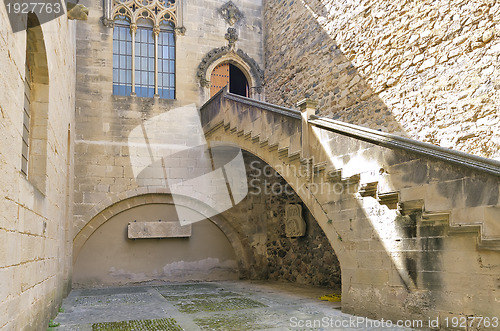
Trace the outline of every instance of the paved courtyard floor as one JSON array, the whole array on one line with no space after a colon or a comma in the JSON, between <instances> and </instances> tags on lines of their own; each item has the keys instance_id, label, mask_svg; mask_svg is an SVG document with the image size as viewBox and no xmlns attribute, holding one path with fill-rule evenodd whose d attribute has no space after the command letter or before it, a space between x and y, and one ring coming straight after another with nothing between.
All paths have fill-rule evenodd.
<instances>
[{"instance_id":1,"label":"paved courtyard floor","mask_svg":"<svg viewBox=\"0 0 500 331\"><path fill-rule=\"evenodd\" d=\"M342 313L340 309L340 302L320 301L321 296L333 294L327 289L285 283L244 281L226 282L172 283L158 285L93 289L74 289L64 301L60 312L54 321L54 327L49 330L84 330L88 331L107 330L185 330L189 331L202 330L381 330L388 330L387 325L382 326L373 321ZM390 328L396 330L411 330L399 328Z\"/></svg>"}]
</instances>

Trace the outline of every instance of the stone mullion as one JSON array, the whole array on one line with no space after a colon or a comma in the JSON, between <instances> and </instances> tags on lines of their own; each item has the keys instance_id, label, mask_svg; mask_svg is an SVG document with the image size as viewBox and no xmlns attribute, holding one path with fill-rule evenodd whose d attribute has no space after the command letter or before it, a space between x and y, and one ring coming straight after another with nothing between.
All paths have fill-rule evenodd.
<instances>
[{"instance_id":1,"label":"stone mullion","mask_svg":"<svg viewBox=\"0 0 500 331\"><path fill-rule=\"evenodd\" d=\"M131 82L132 90L131 95L136 95L135 90L135 40L137 28L137 24L133 23L130 26L132 42L131 43L131 54L132 58L131 65Z\"/></svg>"},{"instance_id":2,"label":"stone mullion","mask_svg":"<svg viewBox=\"0 0 500 331\"><path fill-rule=\"evenodd\" d=\"M154 63L155 65L154 79L155 91L155 96L159 96L158 89L158 57L159 59L158 52L158 41L160 30L159 26L155 26L153 30L154 36L155 41L154 39L155 47L154 45L155 59Z\"/></svg>"}]
</instances>

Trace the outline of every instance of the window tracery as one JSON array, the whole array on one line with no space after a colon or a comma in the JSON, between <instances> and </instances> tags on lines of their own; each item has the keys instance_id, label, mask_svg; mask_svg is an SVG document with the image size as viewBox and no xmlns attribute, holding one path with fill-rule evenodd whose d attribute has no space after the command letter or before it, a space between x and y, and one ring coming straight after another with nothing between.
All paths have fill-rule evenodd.
<instances>
[{"instance_id":1,"label":"window tracery","mask_svg":"<svg viewBox=\"0 0 500 331\"><path fill-rule=\"evenodd\" d=\"M144 19L151 20L156 28L164 22L171 22L174 26L178 26L177 13L177 0L112 0L113 6L111 17L114 19L117 15L129 18L131 24L137 24L140 19Z\"/></svg>"},{"instance_id":2,"label":"window tracery","mask_svg":"<svg viewBox=\"0 0 500 331\"><path fill-rule=\"evenodd\" d=\"M175 99L175 43L174 32L184 32L179 26L180 11L179 0L105 0L105 15L103 19L104 24L114 28L113 63L113 95L135 95L143 97L157 96L161 98ZM124 32L128 30L130 35L125 37Z\"/></svg>"}]
</instances>

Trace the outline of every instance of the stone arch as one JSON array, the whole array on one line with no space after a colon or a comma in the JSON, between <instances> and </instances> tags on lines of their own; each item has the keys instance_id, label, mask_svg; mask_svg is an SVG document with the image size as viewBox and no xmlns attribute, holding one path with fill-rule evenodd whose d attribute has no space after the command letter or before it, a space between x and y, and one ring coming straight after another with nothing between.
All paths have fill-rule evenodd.
<instances>
[{"instance_id":1,"label":"stone arch","mask_svg":"<svg viewBox=\"0 0 500 331\"><path fill-rule=\"evenodd\" d=\"M211 132L207 138L208 143L216 141L235 144L244 150L258 157L269 165L280 174L296 193L313 216L327 237L337 257L340 264L342 275L344 270L350 269L354 269L356 265L355 257L349 252L336 229L335 222L329 222L329 218L326 212L310 191L308 185L308 181L295 175L292 170L301 166L300 157L285 163L282 157L279 157L275 150L268 148L261 148L259 144L255 144L251 139L247 139L241 136L225 133L223 125L215 131ZM343 290L350 283L342 281L342 286Z\"/></svg>"},{"instance_id":2,"label":"stone arch","mask_svg":"<svg viewBox=\"0 0 500 331\"><path fill-rule=\"evenodd\" d=\"M90 219L82 229L78 232L73 241L73 263L75 263L79 253L86 242L95 231L102 225L114 216L132 208L149 204L167 204L174 205L173 196L168 193L142 193L139 191L135 190L127 193L127 198L111 204L103 209ZM251 253L245 245L243 244L244 240L227 220L221 215L206 217L221 230L227 238L234 250L237 259L240 278L248 278L251 260ZM185 207L204 215L213 215L210 207L199 201L190 197L184 196L176 196L176 205Z\"/></svg>"},{"instance_id":3,"label":"stone arch","mask_svg":"<svg viewBox=\"0 0 500 331\"><path fill-rule=\"evenodd\" d=\"M224 46L224 47L216 48L207 53L198 66L197 77L204 93L205 100L208 100L210 93L210 76L215 67L223 63L229 63L234 65L242 71L247 79L250 89L250 97L259 99L262 92L263 82L264 79L263 72L255 60L239 48L236 52L231 46Z\"/></svg>"}]
</instances>

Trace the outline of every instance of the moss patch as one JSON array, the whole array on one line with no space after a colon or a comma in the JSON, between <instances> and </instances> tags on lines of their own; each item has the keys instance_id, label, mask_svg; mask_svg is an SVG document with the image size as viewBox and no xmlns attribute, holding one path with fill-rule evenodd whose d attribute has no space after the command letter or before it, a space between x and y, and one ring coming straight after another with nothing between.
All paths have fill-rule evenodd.
<instances>
[{"instance_id":1,"label":"moss patch","mask_svg":"<svg viewBox=\"0 0 500 331\"><path fill-rule=\"evenodd\" d=\"M241 295L233 292L225 291L227 292L211 293L200 293L194 294L176 295L172 295L162 294L162 295L166 300L176 302L180 300L184 300L201 299L211 300L215 299L219 297L237 297Z\"/></svg>"},{"instance_id":2,"label":"moss patch","mask_svg":"<svg viewBox=\"0 0 500 331\"><path fill-rule=\"evenodd\" d=\"M250 314L228 315L224 315L218 314L203 318L197 318L193 321L203 330L226 330L230 331L237 330L252 330L267 329L273 327L269 325L257 324L257 316Z\"/></svg>"},{"instance_id":3,"label":"moss patch","mask_svg":"<svg viewBox=\"0 0 500 331\"><path fill-rule=\"evenodd\" d=\"M151 299L151 295L147 293L141 293L137 294L110 295L85 296L81 296L75 299L75 304L78 306L95 306L115 304L139 304L146 303Z\"/></svg>"},{"instance_id":4,"label":"moss patch","mask_svg":"<svg viewBox=\"0 0 500 331\"><path fill-rule=\"evenodd\" d=\"M114 322L110 322L96 323L92 324L92 330L95 331L148 331L152 330L163 331L180 331L184 330L176 323L175 319L169 318L164 319L144 320L137 320Z\"/></svg>"},{"instance_id":5,"label":"moss patch","mask_svg":"<svg viewBox=\"0 0 500 331\"><path fill-rule=\"evenodd\" d=\"M195 283L191 284L175 284L169 285L157 286L153 287L158 291L161 292L170 292L174 293L185 292L204 292L208 290L215 290L220 287L219 286L215 284L207 283Z\"/></svg>"},{"instance_id":6,"label":"moss patch","mask_svg":"<svg viewBox=\"0 0 500 331\"><path fill-rule=\"evenodd\" d=\"M244 297L239 297L222 295L193 295L191 296L177 297L175 305L179 310L180 312L189 313L195 313L204 311L207 312L226 311L239 310L252 308L267 307L264 304Z\"/></svg>"}]
</instances>

